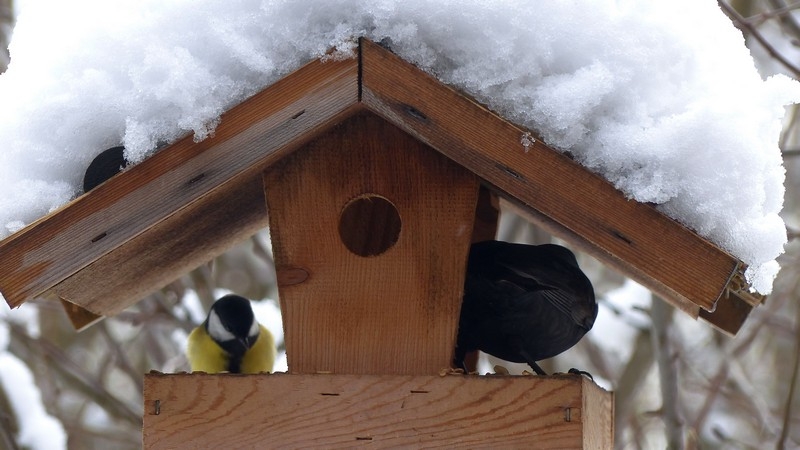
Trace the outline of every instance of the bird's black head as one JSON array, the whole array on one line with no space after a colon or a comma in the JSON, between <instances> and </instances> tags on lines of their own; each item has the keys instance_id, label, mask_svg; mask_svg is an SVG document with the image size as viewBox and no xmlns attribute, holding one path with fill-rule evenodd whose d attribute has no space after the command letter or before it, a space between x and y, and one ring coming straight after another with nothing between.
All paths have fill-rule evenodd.
<instances>
[{"instance_id":1,"label":"bird's black head","mask_svg":"<svg viewBox=\"0 0 800 450\"><path fill-rule=\"evenodd\" d=\"M259 329L249 299L236 295L226 295L215 302L212 306L205 323L205 327L212 339L218 343L227 351L231 353L243 353L253 345L258 337Z\"/></svg>"},{"instance_id":2,"label":"bird's black head","mask_svg":"<svg viewBox=\"0 0 800 450\"><path fill-rule=\"evenodd\" d=\"M566 269L571 271L575 269L580 269L575 254L567 248L556 244L543 244L536 246L538 258L546 264L552 266L558 267L562 270Z\"/></svg>"},{"instance_id":3,"label":"bird's black head","mask_svg":"<svg viewBox=\"0 0 800 450\"><path fill-rule=\"evenodd\" d=\"M107 149L94 158L88 167L85 173L83 183L83 189L85 193L93 189L121 171L127 164L124 154L124 146L118 146Z\"/></svg>"}]
</instances>

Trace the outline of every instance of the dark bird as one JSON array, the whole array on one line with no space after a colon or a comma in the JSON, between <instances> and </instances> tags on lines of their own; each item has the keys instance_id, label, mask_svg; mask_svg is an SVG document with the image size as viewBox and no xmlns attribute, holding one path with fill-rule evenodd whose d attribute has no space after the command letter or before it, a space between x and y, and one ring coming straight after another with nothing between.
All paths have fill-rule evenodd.
<instances>
[{"instance_id":1,"label":"dark bird","mask_svg":"<svg viewBox=\"0 0 800 450\"><path fill-rule=\"evenodd\" d=\"M273 336L267 329L256 321L249 299L236 295L226 295L214 302L205 321L191 332L188 338L187 355L192 371L200 371L210 373L230 372L235 373L250 373L271 372L276 356L276 349Z\"/></svg>"},{"instance_id":2,"label":"dark bird","mask_svg":"<svg viewBox=\"0 0 800 450\"><path fill-rule=\"evenodd\" d=\"M88 192L121 171L128 164L124 157L124 146L117 146L105 150L95 157L86 170L83 181L83 189L84 193Z\"/></svg>"},{"instance_id":3,"label":"dark bird","mask_svg":"<svg viewBox=\"0 0 800 450\"><path fill-rule=\"evenodd\" d=\"M479 350L511 362L528 363L537 374L546 375L536 362L560 354L575 345L593 326L598 310L591 282L580 269L573 253L565 247L553 244L537 245L514 244L498 241L485 241L472 245L469 256L454 362L454 367L466 369L464 361L466 353Z\"/></svg>"}]
</instances>

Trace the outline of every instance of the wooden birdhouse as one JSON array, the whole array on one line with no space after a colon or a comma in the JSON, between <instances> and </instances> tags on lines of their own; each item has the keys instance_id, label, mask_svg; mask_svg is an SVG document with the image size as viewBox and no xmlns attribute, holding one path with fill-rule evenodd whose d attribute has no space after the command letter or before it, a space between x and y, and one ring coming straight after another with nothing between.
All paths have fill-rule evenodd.
<instances>
[{"instance_id":1,"label":"wooden birdhouse","mask_svg":"<svg viewBox=\"0 0 800 450\"><path fill-rule=\"evenodd\" d=\"M469 243L494 237L498 202L633 278L692 316L701 317L733 335L760 299L748 293L741 262L648 205L631 201L607 182L535 138L535 131L521 129L376 44L362 39L355 59L313 61L225 113L213 137L198 143L188 136L0 242L0 290L12 308L40 295L61 299L77 328L116 313L269 225L273 240L289 368L288 374L252 375L152 374L145 376L144 446L150 448L237 446L418 446L422 445L523 446L535 443L538 448L611 448L613 437L613 397L582 376L488 377L440 374L451 365Z\"/></svg>"}]
</instances>

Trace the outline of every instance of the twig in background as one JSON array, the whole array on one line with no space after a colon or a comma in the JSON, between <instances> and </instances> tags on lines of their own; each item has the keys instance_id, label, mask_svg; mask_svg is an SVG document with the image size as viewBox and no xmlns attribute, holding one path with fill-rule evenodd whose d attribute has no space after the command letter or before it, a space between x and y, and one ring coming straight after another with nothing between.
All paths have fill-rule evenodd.
<instances>
[{"instance_id":1,"label":"twig in background","mask_svg":"<svg viewBox=\"0 0 800 450\"><path fill-rule=\"evenodd\" d=\"M80 392L104 409L109 415L132 424L138 427L142 426L141 412L135 410L108 391L101 381L87 374L85 369L76 364L58 347L48 340L43 338L34 338L28 335L22 326L12 323L8 323L9 329L16 341L26 348L28 357L36 352L32 349L37 348L42 352L42 358L48 362L47 366L56 372Z\"/></svg>"},{"instance_id":2,"label":"twig in background","mask_svg":"<svg viewBox=\"0 0 800 450\"><path fill-rule=\"evenodd\" d=\"M767 18L775 17L779 19L784 30L795 36L800 36L800 24L791 13L794 10L800 8L800 3L787 4L784 0L767 0L774 9L763 14Z\"/></svg>"},{"instance_id":3,"label":"twig in background","mask_svg":"<svg viewBox=\"0 0 800 450\"><path fill-rule=\"evenodd\" d=\"M800 69L789 61L749 22L723 0L718 0L718 4L725 13L742 32L753 37L769 54L773 58L781 64L791 72L795 78L800 78Z\"/></svg>"},{"instance_id":4,"label":"twig in background","mask_svg":"<svg viewBox=\"0 0 800 450\"><path fill-rule=\"evenodd\" d=\"M615 425L615 442L622 442L625 428L622 424L627 422L634 434L636 430L634 421L634 402L638 397L638 393L643 386L647 375L654 361L650 334L650 330L641 330L636 336L633 347L633 351L625 368L618 380L615 389L615 415L614 419Z\"/></svg>"},{"instance_id":5,"label":"twig in background","mask_svg":"<svg viewBox=\"0 0 800 450\"><path fill-rule=\"evenodd\" d=\"M667 447L671 449L684 449L682 420L679 411L679 396L677 379L678 369L674 363L669 333L673 315L673 308L664 301L654 295L651 295L651 309L652 327L651 340L658 368L662 403L661 416L666 428Z\"/></svg>"},{"instance_id":6,"label":"twig in background","mask_svg":"<svg viewBox=\"0 0 800 450\"><path fill-rule=\"evenodd\" d=\"M781 431L776 448L780 450L785 448L791 424L793 405L798 377L798 372L800 372L800 308L796 308L795 337L795 355L791 378L789 385L789 391L786 400Z\"/></svg>"},{"instance_id":7,"label":"twig in background","mask_svg":"<svg viewBox=\"0 0 800 450\"><path fill-rule=\"evenodd\" d=\"M131 364L126 352L122 348L122 344L113 337L108 329L109 324L107 319L98 324L101 334L105 337L107 345L110 351L111 359L122 372L126 374L131 381L136 387L137 391L143 391L143 375L141 371L134 368Z\"/></svg>"}]
</instances>

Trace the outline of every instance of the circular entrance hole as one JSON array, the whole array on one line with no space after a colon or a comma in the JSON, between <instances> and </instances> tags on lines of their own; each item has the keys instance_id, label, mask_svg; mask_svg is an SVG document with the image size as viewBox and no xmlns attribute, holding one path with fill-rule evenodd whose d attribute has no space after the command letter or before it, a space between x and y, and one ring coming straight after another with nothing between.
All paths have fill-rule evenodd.
<instances>
[{"instance_id":1,"label":"circular entrance hole","mask_svg":"<svg viewBox=\"0 0 800 450\"><path fill-rule=\"evenodd\" d=\"M398 240L401 228L401 218L396 208L388 199L376 194L364 194L348 202L341 212L339 224L339 233L343 243L354 254L365 257L380 255L392 247Z\"/></svg>"}]
</instances>

